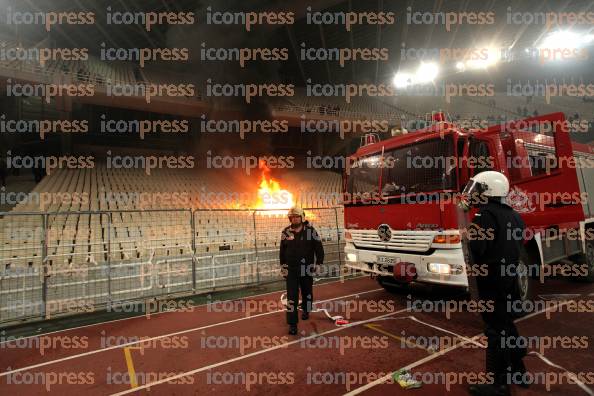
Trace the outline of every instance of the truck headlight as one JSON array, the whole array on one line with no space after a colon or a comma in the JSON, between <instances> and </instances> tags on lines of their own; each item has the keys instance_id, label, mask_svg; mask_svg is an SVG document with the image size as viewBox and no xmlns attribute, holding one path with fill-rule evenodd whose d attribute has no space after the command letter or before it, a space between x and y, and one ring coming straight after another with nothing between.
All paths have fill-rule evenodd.
<instances>
[{"instance_id":1,"label":"truck headlight","mask_svg":"<svg viewBox=\"0 0 594 396\"><path fill-rule=\"evenodd\" d=\"M428 266L428 271L431 272L441 274L450 274L451 272L451 267L449 264L435 263L429 263Z\"/></svg>"},{"instance_id":2,"label":"truck headlight","mask_svg":"<svg viewBox=\"0 0 594 396\"><path fill-rule=\"evenodd\" d=\"M452 275L461 274L463 271L463 266L456 264L434 263L428 263L428 271L434 273L445 275Z\"/></svg>"},{"instance_id":3,"label":"truck headlight","mask_svg":"<svg viewBox=\"0 0 594 396\"><path fill-rule=\"evenodd\" d=\"M357 254L355 253L347 253L347 261L352 262L357 262L358 260Z\"/></svg>"}]
</instances>

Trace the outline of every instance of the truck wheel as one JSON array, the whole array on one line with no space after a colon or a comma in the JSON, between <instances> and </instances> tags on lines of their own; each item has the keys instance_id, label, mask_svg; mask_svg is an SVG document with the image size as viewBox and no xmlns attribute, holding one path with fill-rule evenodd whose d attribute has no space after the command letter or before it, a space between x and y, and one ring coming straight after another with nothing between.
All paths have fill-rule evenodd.
<instances>
[{"instance_id":1,"label":"truck wheel","mask_svg":"<svg viewBox=\"0 0 594 396\"><path fill-rule=\"evenodd\" d=\"M516 275L517 291L520 300L525 301L532 298L533 291L532 284L532 278L539 278L539 269L535 270L536 264L533 259L524 248L521 248L520 255L516 270L517 276Z\"/></svg>"},{"instance_id":2,"label":"truck wheel","mask_svg":"<svg viewBox=\"0 0 594 396\"><path fill-rule=\"evenodd\" d=\"M578 255L579 259L577 261L578 264L582 264L585 262L587 269L587 274L579 278L579 280L587 282L594 282L594 240L587 240L585 243L585 250L584 254Z\"/></svg>"},{"instance_id":3,"label":"truck wheel","mask_svg":"<svg viewBox=\"0 0 594 396\"><path fill-rule=\"evenodd\" d=\"M532 293L533 293L531 281L530 270L531 262L530 257L523 248L520 253L520 257L516 269L517 273L516 280L517 294L519 301L523 302L532 299ZM518 312L510 312L511 316L515 319L525 316L527 312L520 311Z\"/></svg>"},{"instance_id":4,"label":"truck wheel","mask_svg":"<svg viewBox=\"0 0 594 396\"><path fill-rule=\"evenodd\" d=\"M531 290L529 270L529 263L527 260L527 255L523 251L517 265L517 285L520 301L526 301L530 296Z\"/></svg>"},{"instance_id":5,"label":"truck wheel","mask_svg":"<svg viewBox=\"0 0 594 396\"><path fill-rule=\"evenodd\" d=\"M410 284L404 283L399 283L394 280L394 278L385 276L378 276L377 280L379 285L383 287L387 291L391 293L400 293L408 290L408 285Z\"/></svg>"}]
</instances>

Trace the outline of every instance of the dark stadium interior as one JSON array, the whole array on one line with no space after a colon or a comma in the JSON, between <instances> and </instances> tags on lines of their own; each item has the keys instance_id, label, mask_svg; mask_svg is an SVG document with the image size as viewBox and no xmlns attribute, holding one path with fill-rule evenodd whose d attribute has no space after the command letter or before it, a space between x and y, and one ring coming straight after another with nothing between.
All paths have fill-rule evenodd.
<instances>
[{"instance_id":1,"label":"dark stadium interior","mask_svg":"<svg viewBox=\"0 0 594 396\"><path fill-rule=\"evenodd\" d=\"M120 48L174 46L189 47L191 55L187 62L154 63L148 66L163 80L193 82L201 93L205 92L206 79L229 82L241 81L260 82L268 81L289 82L303 88L308 80L312 83L389 83L395 73L419 61L402 59L401 48L465 48L492 43L509 48L510 61L500 63L496 70L458 72L453 62L443 65L437 84L443 81L468 83L493 82L496 92L504 93L509 81L535 80L583 81L591 79L594 73L590 62L552 62L542 65L535 59L527 58L524 49L533 45L547 31L536 26L520 25L511 27L503 20L496 24L479 26L461 25L453 26L451 34L443 34L443 27L398 23L386 26L356 25L348 32L340 25L319 25L319 29L308 29L303 9L297 13L295 25L276 27L270 24L248 33L240 26L217 26L197 24L189 28L156 24L150 34L139 25L109 25L102 19L89 26L66 25L57 26L48 33L40 28L21 29L3 24L0 29L3 35L21 42L34 45L46 40L57 46L88 47L91 55L99 56L99 42ZM337 139L306 136L291 127L287 137L259 136L255 139L247 137L241 146L264 153L289 149L303 154L307 147L321 155L348 154L358 143L358 138L349 146ZM321 1L312 6L312 11L323 10L337 12L374 10L402 14L410 7L438 12L462 11L471 6L467 1L444 1L391 2ZM200 61L198 54L202 42L213 47L252 47L256 46L285 47L290 49L289 62L251 62L242 69L237 63ZM351 62L343 67L332 61L299 61L298 51L301 42L313 47L384 47L390 50L390 62ZM592 4L587 1L525 1L520 4L510 1L486 1L472 4L472 10L503 12L513 3L515 11L530 10L534 12L588 10ZM114 145L126 145L137 140L121 133L116 136L96 137L96 124L92 123L88 136L59 137L60 142L53 142L56 136L48 136L47 152L82 152L77 146L107 140ZM189 111L212 115L230 102L236 102L229 106L244 117L270 114L272 105L265 97L250 105L237 98L205 98L208 103ZM207 5L189 0L170 2L152 0L139 2L114 2L112 11L151 10L165 11L194 10L198 15L206 13ZM125 104L117 101L101 105L73 102L70 114L73 118L80 114L97 121L99 114L136 116ZM213 139L199 133L198 119L194 118L189 133L182 138L184 148L202 156L204 144L223 144L228 151L238 146L236 137L224 137L232 144L224 144L218 136ZM43 11L52 7L92 10L98 5L93 0L57 1L13 2L20 9ZM291 2L262 1L255 3L216 1L208 4L215 10L223 10L293 9ZM25 114L31 106L44 114L51 114L53 105L41 106L32 98L25 98L18 104L13 99L2 97L5 114ZM404 92L402 97L376 100L394 112L410 118L416 111L407 108L407 98ZM175 149L178 138L147 136L142 143L145 147ZM187 114L163 111L163 106L151 105L129 105L142 112L173 117ZM6 145L18 151L29 137L1 136ZM594 135L590 132L586 134L576 134L575 139L584 142L594 141ZM128 64L131 73L139 73L138 65ZM485 110L482 105L477 105L477 113ZM345 109L356 106L342 103ZM516 112L516 108L511 108L509 116ZM583 114L590 120L594 114ZM537 109L530 107L530 114Z\"/></svg>"},{"instance_id":2,"label":"dark stadium interior","mask_svg":"<svg viewBox=\"0 0 594 396\"><path fill-rule=\"evenodd\" d=\"M591 343L580 349L531 347L525 361L529 372L561 375L565 382L534 383L530 388L513 387L512 395L594 395L593 307L594 283L594 200L587 194L594 184L594 0L293 0L0 0L0 394L118 395L275 394L349 395L362 394L468 395L465 379L449 385L412 380L408 373L463 373L484 369L486 341L480 312L461 308L478 293L470 273L467 234L474 211L464 194L481 172L497 170L506 176L509 205L523 217L531 234L523 241L519 263L536 271L516 278L525 304L515 322L521 334L542 338L587 337ZM288 339L284 311L288 304L281 247L295 207L316 229L325 251L323 270L313 278L316 309ZM260 379L251 387L240 381L216 382L211 375L223 372L294 372L298 383L274 385ZM93 14L93 23L58 22L46 28L44 19L53 12ZM94 382L46 384L53 374L93 373ZM247 14L293 14L292 22L246 24ZM57 55L40 62L41 50L81 49L87 56L66 60ZM314 373L359 374L356 382L315 382ZM186 16L184 23L145 23L148 14ZM205 347L209 339L252 340L250 346ZM345 340L376 339L381 336L387 347L343 346ZM84 348L55 347L59 338L89 340ZM501 167L463 164L464 159L494 157ZM339 347L306 347L307 341L338 340ZM435 347L407 341L406 336L440 340ZM179 338L191 346L177 349L160 342ZM394 15L384 23L369 23L368 15ZM370 59L344 59L367 50L377 50ZM410 165L411 158L434 159L430 166ZM566 274L579 263L586 266L585 275ZM213 301L235 306L229 311L212 309ZM29 23L16 23L15 13L33 16ZM587 300L587 311L563 309ZM502 160L525 159L518 169ZM265 346L255 343L262 338L282 341ZM26 59L10 59L9 50L27 55ZM114 373L124 374L129 380L112 383ZM575 165L559 165L564 153ZM265 60L265 50L284 56ZM379 193L382 203L363 201ZM350 26L344 15L358 15ZM477 51L482 57L470 59L468 52ZM52 347L39 347L52 338Z\"/></svg>"}]
</instances>

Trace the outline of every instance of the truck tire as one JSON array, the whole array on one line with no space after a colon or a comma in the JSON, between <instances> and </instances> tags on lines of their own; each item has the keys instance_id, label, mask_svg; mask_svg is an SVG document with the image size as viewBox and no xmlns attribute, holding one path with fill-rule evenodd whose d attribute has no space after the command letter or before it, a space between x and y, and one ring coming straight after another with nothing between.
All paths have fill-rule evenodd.
<instances>
[{"instance_id":1,"label":"truck tire","mask_svg":"<svg viewBox=\"0 0 594 396\"><path fill-rule=\"evenodd\" d=\"M594 282L594 240L586 240L585 243L585 249L584 253L579 254L572 258L572 261L577 264L586 264L587 268L587 274L576 279L583 282Z\"/></svg>"},{"instance_id":2,"label":"truck tire","mask_svg":"<svg viewBox=\"0 0 594 396\"><path fill-rule=\"evenodd\" d=\"M517 266L517 285L519 297L521 301L526 301L532 297L532 290L531 283L530 268L533 264L530 258L525 249L521 249L520 256Z\"/></svg>"},{"instance_id":3,"label":"truck tire","mask_svg":"<svg viewBox=\"0 0 594 396\"><path fill-rule=\"evenodd\" d=\"M533 262L523 247L520 252L520 257L516 269L517 271L516 282L518 300L523 302L533 299L532 277L530 272L530 268L533 264ZM528 312L520 311L509 312L514 319L520 318L528 314Z\"/></svg>"}]
</instances>

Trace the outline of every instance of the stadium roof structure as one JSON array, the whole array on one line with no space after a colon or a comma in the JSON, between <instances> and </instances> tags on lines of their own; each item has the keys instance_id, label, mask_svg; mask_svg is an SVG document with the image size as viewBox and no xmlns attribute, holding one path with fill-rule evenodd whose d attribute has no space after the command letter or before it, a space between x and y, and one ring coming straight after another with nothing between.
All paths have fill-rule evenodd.
<instances>
[{"instance_id":1,"label":"stadium roof structure","mask_svg":"<svg viewBox=\"0 0 594 396\"><path fill-rule=\"evenodd\" d=\"M156 25L150 35L141 25L109 25L101 18L97 18L95 24L82 26L62 24L54 26L50 31L50 37L60 45L68 46L95 47L103 40L106 44L125 48L151 45L155 47L165 45L167 25ZM114 11L130 12L149 11L172 11L191 10L196 5L196 0L178 0L174 1L156 0L117 0L109 3L95 0L40 0L30 1L8 0L9 5L15 10L37 12L84 11L95 12L95 15L104 15L107 7L111 7ZM43 39L47 34L44 30L22 27L19 33L30 39ZM85 32L81 35L81 29Z\"/></svg>"},{"instance_id":2,"label":"stadium roof structure","mask_svg":"<svg viewBox=\"0 0 594 396\"><path fill-rule=\"evenodd\" d=\"M20 11L28 10L32 12L69 11L86 11L95 12L95 15L104 15L108 6L113 11L136 13L143 12L195 12L199 19L203 18L202 14L209 5L215 10L225 11L227 10L253 12L275 10L288 10L292 9L305 11L305 6L298 0L283 1L281 5L276 0L256 0L249 2L234 0L213 0L207 4L199 0L119 0L108 2L93 0L37 0L33 1L5 0L3 6L7 6ZM85 46L91 47L96 45L98 36L109 45L125 48L148 46L157 47L167 45L168 40L167 35L168 25L154 25L149 34L142 25L108 25L104 19L98 18L93 26L84 26L85 34L80 33L81 26L71 25L56 26L52 33L52 38L62 45ZM33 40L36 36L40 39L45 37L45 31L36 32L32 29L21 29L21 34ZM326 8L340 2L340 0L319 0L312 6L316 10ZM0 26L1 30L7 26Z\"/></svg>"},{"instance_id":3,"label":"stadium roof structure","mask_svg":"<svg viewBox=\"0 0 594 396\"><path fill-rule=\"evenodd\" d=\"M411 66L418 67L419 59L403 59L401 52L402 48L425 49L429 50L445 48L476 48L493 47L522 55L527 48L533 48L537 42L550 32L545 25L507 24L508 6L515 12L543 13L550 12L577 12L592 11L593 3L580 0L571 0L562 2L547 0L515 2L507 0L493 0L478 2L463 0L443 1L439 0L391 1L382 0L359 2L348 0L336 4L328 10L335 12L361 11L361 12L373 10L396 13L396 23L381 26L368 24L354 25L350 32L340 25L324 25L316 29L308 29L303 20L297 22L292 30L296 44L303 42L312 47L376 47L389 49L390 57L389 62L351 62L347 67L342 67L335 62L327 62L323 65L312 62L302 62L289 65L293 79L335 83L349 81L355 81L379 83L386 80L390 81L397 71ZM408 10L435 13L472 11L476 13L494 11L497 17L493 24L463 24L453 25L448 33L443 25L433 24L406 23ZM574 76L594 76L590 60L578 65L564 64L564 70L554 66L542 74L545 76L555 72L560 75L568 75L567 68L577 66ZM512 73L519 78L538 78L538 70L518 67L505 71L506 75ZM591 33L591 27L575 26L580 33ZM455 61L448 66L455 72Z\"/></svg>"},{"instance_id":4,"label":"stadium roof structure","mask_svg":"<svg viewBox=\"0 0 594 396\"><path fill-rule=\"evenodd\" d=\"M176 65L178 72L193 72L197 69L216 69L207 64L201 65L197 55L201 41L212 47L282 47L290 49L289 61L271 67L255 64L249 65L258 69L256 74L265 74L267 78L289 81L302 86L309 80L322 83L384 83L392 81L395 73L409 67L418 67L419 58L406 59L401 56L402 48L428 49L494 47L522 53L547 34L547 26L540 24L507 24L506 17L509 6L516 12L542 13L551 12L577 12L592 11L592 2L584 0L529 0L521 2L506 0L491 0L480 2L465 0L427 0L385 1L322 0L311 3L311 11L327 11L331 13L381 11L395 13L396 23L386 25L358 24L347 30L344 25L307 25L307 5L298 0L279 2L275 0L255 0L248 2L237 0L214 0L207 3L197 0L117 0L108 4L95 0L42 0L22 2L17 0L5 0L16 8L37 11L68 10L91 10L103 15L107 6L116 11L194 11L199 22L190 29L179 29L174 26L158 25L149 32L141 25L110 26L100 18L93 26L58 26L49 33L57 44L64 46L85 46L96 51L100 42L122 48L141 47L188 46L192 55L189 63ZM219 11L266 11L275 10L296 11L295 24L261 26L247 33L243 26L225 27L204 26L207 6ZM314 48L388 48L389 61L359 61L341 65L334 61L302 61L299 52L301 43ZM443 24L406 23L407 13L418 11L434 13L453 12L495 12L498 17L494 24L455 24L447 33ZM548 65L546 70L542 69L543 79L552 74L588 79L594 76L591 60L583 62L567 62ZM520 78L539 78L539 69L515 65L501 72L505 77ZM441 77L455 77L457 73L453 63L440 65ZM30 32L24 26L18 34L42 37L46 31ZM591 33L583 25L574 27L577 31Z\"/></svg>"}]
</instances>

